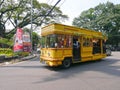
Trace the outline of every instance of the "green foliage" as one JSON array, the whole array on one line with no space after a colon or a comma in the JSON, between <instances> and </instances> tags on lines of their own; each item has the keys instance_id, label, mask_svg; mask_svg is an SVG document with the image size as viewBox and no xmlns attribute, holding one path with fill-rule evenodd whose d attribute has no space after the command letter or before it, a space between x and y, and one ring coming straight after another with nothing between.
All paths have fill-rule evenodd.
<instances>
[{"instance_id":1,"label":"green foliage","mask_svg":"<svg viewBox=\"0 0 120 90\"><path fill-rule=\"evenodd\" d=\"M27 52L16 52L14 53L16 57L17 56L24 57L29 55L31 53Z\"/></svg>"},{"instance_id":2,"label":"green foliage","mask_svg":"<svg viewBox=\"0 0 120 90\"><path fill-rule=\"evenodd\" d=\"M13 46L13 41L3 38L0 38L0 44L3 44L8 46L11 47Z\"/></svg>"},{"instance_id":3,"label":"green foliage","mask_svg":"<svg viewBox=\"0 0 120 90\"><path fill-rule=\"evenodd\" d=\"M22 56L24 57L29 55L31 53L27 52L22 52Z\"/></svg>"},{"instance_id":4,"label":"green foliage","mask_svg":"<svg viewBox=\"0 0 120 90\"><path fill-rule=\"evenodd\" d=\"M32 34L32 44L34 48L35 44L37 46L40 42L40 38L38 34L34 32Z\"/></svg>"},{"instance_id":5,"label":"green foliage","mask_svg":"<svg viewBox=\"0 0 120 90\"><path fill-rule=\"evenodd\" d=\"M0 20L5 23L2 24L4 25L8 22L14 26L14 30L13 28L10 32L7 33L7 38L10 38L12 32L12 36L15 32L15 30L17 26L21 28L22 28L30 24L31 24L31 19L30 14L31 16L31 1L29 0L3 0L3 2L0 2L0 8L1 6L0 13ZM48 12L53 6L49 5L45 3L41 3L37 0L33 0L33 14L32 18L33 16L33 22L32 22L34 25L32 26L39 26L41 25L41 21L42 19ZM54 22L61 22L66 20L67 18L68 20L68 16L63 14L61 10L59 9L61 8L55 7L54 9L49 16L48 16L44 19L43 23L46 24ZM5 29L7 25L8 26L7 24L5 27ZM0 31L1 33L1 29Z\"/></svg>"},{"instance_id":6,"label":"green foliage","mask_svg":"<svg viewBox=\"0 0 120 90\"><path fill-rule=\"evenodd\" d=\"M14 55L13 50L9 48L0 48L0 55L4 55L8 57L10 57Z\"/></svg>"},{"instance_id":7,"label":"green foliage","mask_svg":"<svg viewBox=\"0 0 120 90\"><path fill-rule=\"evenodd\" d=\"M3 37L5 36L5 26L1 21L0 19L0 36Z\"/></svg>"},{"instance_id":8,"label":"green foliage","mask_svg":"<svg viewBox=\"0 0 120 90\"><path fill-rule=\"evenodd\" d=\"M114 5L113 3L109 2L101 4L100 4L97 6L93 8L88 9L90 10L83 11L79 17L74 18L73 23L73 25L80 27L86 28L94 30L103 32L103 34L107 34L108 36L108 42L109 44L118 45L120 42L120 21L119 23L120 17L120 4Z\"/></svg>"}]
</instances>

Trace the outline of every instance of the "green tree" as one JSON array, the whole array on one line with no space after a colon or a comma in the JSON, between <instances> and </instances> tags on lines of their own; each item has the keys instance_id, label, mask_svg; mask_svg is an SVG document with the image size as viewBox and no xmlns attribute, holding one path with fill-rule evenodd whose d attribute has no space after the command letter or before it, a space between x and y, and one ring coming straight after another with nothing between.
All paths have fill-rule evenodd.
<instances>
[{"instance_id":1,"label":"green tree","mask_svg":"<svg viewBox=\"0 0 120 90\"><path fill-rule=\"evenodd\" d=\"M12 24L14 27L14 29L7 33L7 36L10 37L15 33L15 30L17 26L21 28L28 26L30 23L31 25L30 13L31 15L31 5L30 0L1 0L0 3L0 21L4 22L4 24L2 25L4 25L8 22ZM36 27L41 25L41 21L46 14L47 16L47 14L49 11L53 6L49 5L45 3L39 3L38 0L33 0L33 26L35 26ZM54 9L49 16L46 17L43 22L45 24L47 24L55 22L60 22L65 20L68 19L67 15L64 15L60 9L59 7L55 7ZM4 27L6 27L5 25Z\"/></svg>"},{"instance_id":2,"label":"green tree","mask_svg":"<svg viewBox=\"0 0 120 90\"><path fill-rule=\"evenodd\" d=\"M38 45L40 41L40 39L39 41L40 37L37 33L33 32L32 35L32 45L34 50L35 48L34 47Z\"/></svg>"},{"instance_id":3,"label":"green tree","mask_svg":"<svg viewBox=\"0 0 120 90\"><path fill-rule=\"evenodd\" d=\"M17 6L13 6L15 7L11 6L14 4L12 1L8 0L0 0L0 35L1 37L5 37L5 28L6 30L5 26L6 22L7 22L11 15L10 14L7 18L6 16L7 12L9 12L14 10L19 7ZM13 3L13 4L12 5L12 3Z\"/></svg>"},{"instance_id":4,"label":"green tree","mask_svg":"<svg viewBox=\"0 0 120 90\"><path fill-rule=\"evenodd\" d=\"M94 30L103 32L103 34L107 34L108 36L108 42L109 44L118 45L120 42L120 21L119 23L120 19L120 4L114 5L113 3L109 2L101 4L100 4L94 8L90 8L89 10L83 11L79 17L74 18L73 23L73 25L80 27L86 28Z\"/></svg>"},{"instance_id":5,"label":"green tree","mask_svg":"<svg viewBox=\"0 0 120 90\"><path fill-rule=\"evenodd\" d=\"M0 37L4 37L5 35L5 28L4 24L0 21Z\"/></svg>"}]
</instances>

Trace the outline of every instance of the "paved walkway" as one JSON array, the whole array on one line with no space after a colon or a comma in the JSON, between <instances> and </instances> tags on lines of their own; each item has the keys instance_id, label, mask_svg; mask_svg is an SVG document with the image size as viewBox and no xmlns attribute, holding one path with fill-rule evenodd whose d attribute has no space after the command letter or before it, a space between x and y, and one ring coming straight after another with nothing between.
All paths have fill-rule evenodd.
<instances>
[{"instance_id":1,"label":"paved walkway","mask_svg":"<svg viewBox=\"0 0 120 90\"><path fill-rule=\"evenodd\" d=\"M4 65L11 64L19 62L26 60L29 60L35 58L37 56L39 56L39 54L34 54L23 58L19 58L8 60L5 62L0 63L0 66Z\"/></svg>"},{"instance_id":2,"label":"paved walkway","mask_svg":"<svg viewBox=\"0 0 120 90\"><path fill-rule=\"evenodd\" d=\"M112 53L112 57L113 56L120 59L120 51L113 51Z\"/></svg>"}]
</instances>

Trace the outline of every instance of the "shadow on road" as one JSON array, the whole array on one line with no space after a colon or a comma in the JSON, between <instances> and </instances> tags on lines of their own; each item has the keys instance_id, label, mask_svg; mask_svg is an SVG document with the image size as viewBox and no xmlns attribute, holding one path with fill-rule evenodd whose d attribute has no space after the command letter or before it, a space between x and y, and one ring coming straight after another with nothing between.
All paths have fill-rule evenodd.
<instances>
[{"instance_id":1,"label":"shadow on road","mask_svg":"<svg viewBox=\"0 0 120 90\"><path fill-rule=\"evenodd\" d=\"M58 72L56 73L51 76L46 77L41 80L37 82L34 83L42 83L49 82L61 79L70 79L70 78L75 76L79 74L77 73L81 73L81 74L86 72L89 71L95 71L100 72L114 76L120 77L120 68L119 64L118 66L113 65L119 61L120 63L120 60L119 59L115 59L108 58L104 59L100 61L96 61L81 63L72 65L72 67L68 69L64 69L60 67L56 68L45 67L45 68L50 70L53 71ZM104 78L103 76L102 78Z\"/></svg>"},{"instance_id":2,"label":"shadow on road","mask_svg":"<svg viewBox=\"0 0 120 90\"><path fill-rule=\"evenodd\" d=\"M120 77L120 65L117 65L120 60L118 59L113 58L109 57L107 58L106 58L100 61L96 61L81 63L72 65L70 68L66 69L60 68L62 67L52 68L47 66L41 65L40 66L39 59L35 59L35 60L28 61L29 64L21 65L23 64L8 66L4 66L2 67L18 68L34 69L40 70L38 69L44 69L41 71L44 71L40 74L44 73L44 75L48 74L48 75L43 77L44 78L39 78L41 79L36 82L34 82L35 84L40 83L44 83L53 81L61 79L70 79L72 77L76 76L76 75L84 73L89 71L100 72L111 75L111 76L115 76ZM45 72L48 71L50 73ZM47 70L45 70L46 68Z\"/></svg>"}]
</instances>

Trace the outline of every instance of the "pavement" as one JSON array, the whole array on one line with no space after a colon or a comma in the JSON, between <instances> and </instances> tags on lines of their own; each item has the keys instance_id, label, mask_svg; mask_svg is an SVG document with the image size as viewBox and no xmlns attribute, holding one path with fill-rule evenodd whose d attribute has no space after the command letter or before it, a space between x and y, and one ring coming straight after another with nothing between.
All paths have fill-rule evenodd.
<instances>
[{"instance_id":1,"label":"pavement","mask_svg":"<svg viewBox=\"0 0 120 90\"><path fill-rule=\"evenodd\" d=\"M21 60L28 60L33 58L37 56L37 54L32 54L34 55L30 55L26 57L21 58Z\"/></svg>"},{"instance_id":2,"label":"pavement","mask_svg":"<svg viewBox=\"0 0 120 90\"><path fill-rule=\"evenodd\" d=\"M109 56L100 61L90 62L75 64L70 67L71 68L66 69L60 68L62 67L55 68L51 68L46 65L42 64L39 62L39 58L38 56L33 59L14 64L6 65L0 67L0 90L120 90L120 52L114 52L113 51L112 56Z\"/></svg>"},{"instance_id":3,"label":"pavement","mask_svg":"<svg viewBox=\"0 0 120 90\"><path fill-rule=\"evenodd\" d=\"M120 59L120 51L114 51L114 53L112 53L112 57L113 56Z\"/></svg>"},{"instance_id":4,"label":"pavement","mask_svg":"<svg viewBox=\"0 0 120 90\"><path fill-rule=\"evenodd\" d=\"M23 61L32 59L38 56L40 54L34 54L21 58L12 59L2 63L0 63L0 66L5 65L11 64Z\"/></svg>"}]
</instances>

